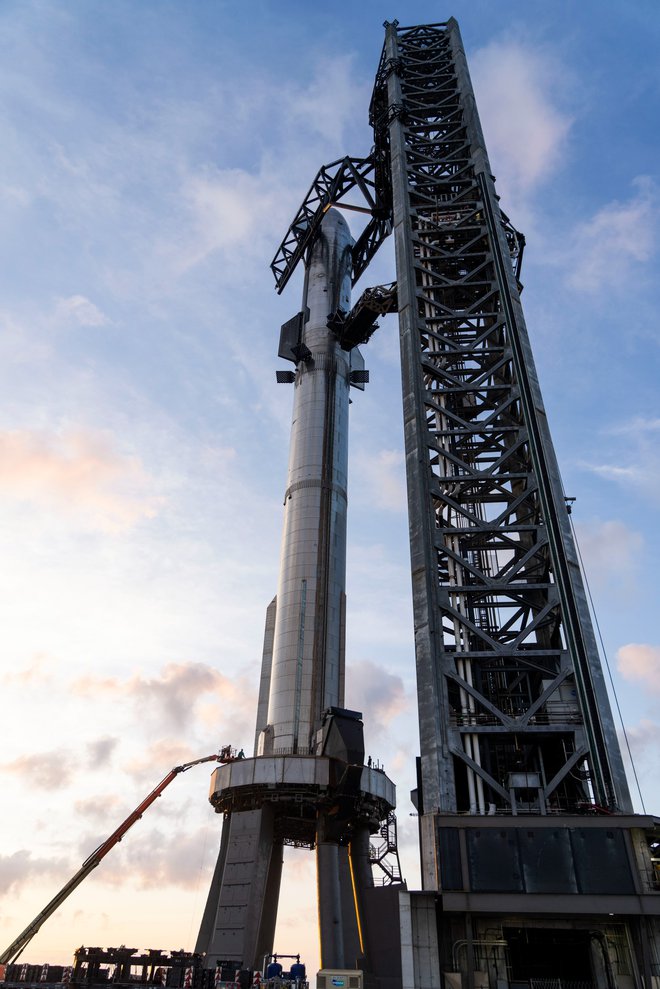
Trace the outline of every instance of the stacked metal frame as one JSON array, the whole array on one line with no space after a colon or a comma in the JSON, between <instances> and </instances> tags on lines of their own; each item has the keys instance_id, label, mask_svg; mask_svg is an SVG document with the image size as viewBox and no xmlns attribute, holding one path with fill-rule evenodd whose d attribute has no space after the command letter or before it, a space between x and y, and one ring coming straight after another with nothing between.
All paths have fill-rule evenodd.
<instances>
[{"instance_id":1,"label":"stacked metal frame","mask_svg":"<svg viewBox=\"0 0 660 989\"><path fill-rule=\"evenodd\" d=\"M571 813L589 807L630 812L630 799L556 461L521 306L518 275L522 241L499 208L457 22L405 28L389 23L371 106L377 148L389 150L396 255L421 746L420 809L427 813Z\"/></svg>"}]
</instances>

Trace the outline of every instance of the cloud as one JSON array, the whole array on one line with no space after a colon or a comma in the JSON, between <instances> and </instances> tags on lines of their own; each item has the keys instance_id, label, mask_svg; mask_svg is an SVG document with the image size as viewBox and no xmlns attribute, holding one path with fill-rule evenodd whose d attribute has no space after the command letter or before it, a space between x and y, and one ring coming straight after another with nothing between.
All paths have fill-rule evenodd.
<instances>
[{"instance_id":1,"label":"cloud","mask_svg":"<svg viewBox=\"0 0 660 989\"><path fill-rule=\"evenodd\" d=\"M660 743L660 724L644 717L637 725L627 728L627 734L631 744L632 749L639 755L650 754L653 758L653 768L657 769L657 754Z\"/></svg>"},{"instance_id":2,"label":"cloud","mask_svg":"<svg viewBox=\"0 0 660 989\"><path fill-rule=\"evenodd\" d=\"M572 120L556 106L557 82L565 77L565 69L555 64L544 52L524 45L517 40L495 40L474 53L470 60L470 69L492 167L498 176L498 189L509 202L513 198L524 200L559 166Z\"/></svg>"},{"instance_id":3,"label":"cloud","mask_svg":"<svg viewBox=\"0 0 660 989\"><path fill-rule=\"evenodd\" d=\"M171 768L192 761L200 756L200 753L195 751L187 744L176 738L161 738L150 744L146 750L130 760L125 767L127 772L137 780L152 780L155 772L160 772L161 767L164 773Z\"/></svg>"},{"instance_id":4,"label":"cloud","mask_svg":"<svg viewBox=\"0 0 660 989\"><path fill-rule=\"evenodd\" d=\"M361 497L367 497L380 508L392 511L405 512L407 504L404 455L402 450L386 449L373 453L365 453L355 466L352 488Z\"/></svg>"},{"instance_id":5,"label":"cloud","mask_svg":"<svg viewBox=\"0 0 660 989\"><path fill-rule=\"evenodd\" d=\"M88 743L86 747L88 755L87 762L89 768L94 769L102 768L108 766L111 760L112 755L119 743L119 738L106 736Z\"/></svg>"},{"instance_id":6,"label":"cloud","mask_svg":"<svg viewBox=\"0 0 660 989\"><path fill-rule=\"evenodd\" d=\"M23 849L6 856L0 854L0 896L5 896L11 893L14 896L19 893L26 883L33 877L40 881L47 877L62 877L67 874L68 865L64 860L49 858L33 858L30 851Z\"/></svg>"},{"instance_id":7,"label":"cloud","mask_svg":"<svg viewBox=\"0 0 660 989\"><path fill-rule=\"evenodd\" d=\"M594 473L609 479L626 481L628 480L638 482L644 479L644 472L643 468L633 466L627 467L616 464L610 464L606 463L598 464L590 464L586 462L581 462L580 466Z\"/></svg>"},{"instance_id":8,"label":"cloud","mask_svg":"<svg viewBox=\"0 0 660 989\"><path fill-rule=\"evenodd\" d=\"M616 519L603 522L576 523L576 529L587 576L591 582L597 585L611 584L614 580L619 586L633 584L644 544L643 536Z\"/></svg>"},{"instance_id":9,"label":"cloud","mask_svg":"<svg viewBox=\"0 0 660 989\"><path fill-rule=\"evenodd\" d=\"M604 431L609 438L608 447L611 453L611 460L603 462L579 462L578 466L609 481L617 483L627 492L635 491L656 502L660 491L660 456L656 435L660 427L655 418L638 418ZM621 436L623 440L617 444L612 437Z\"/></svg>"},{"instance_id":10,"label":"cloud","mask_svg":"<svg viewBox=\"0 0 660 989\"><path fill-rule=\"evenodd\" d=\"M96 327L105 325L111 322L107 316L93 303L83 295L74 295L66 298L58 298L56 305L56 319L64 321L72 321L83 327Z\"/></svg>"},{"instance_id":11,"label":"cloud","mask_svg":"<svg viewBox=\"0 0 660 989\"><path fill-rule=\"evenodd\" d=\"M118 796L105 792L102 797L95 796L74 801L74 807L76 818L89 820L109 828L109 822L116 821L118 825L128 814L131 808Z\"/></svg>"},{"instance_id":12,"label":"cloud","mask_svg":"<svg viewBox=\"0 0 660 989\"><path fill-rule=\"evenodd\" d=\"M314 76L306 87L289 91L288 119L297 122L307 130L317 133L327 141L341 145L344 141L345 132L356 117L356 108L368 106L372 83L368 82L361 83L354 74L355 55L349 54L332 58L324 57L316 61ZM346 153L352 153L348 147Z\"/></svg>"},{"instance_id":13,"label":"cloud","mask_svg":"<svg viewBox=\"0 0 660 989\"><path fill-rule=\"evenodd\" d=\"M24 430L0 431L0 485L5 496L57 509L66 514L72 514L85 525L111 532L123 530L146 518L152 518L156 515L162 500L148 493L151 482L137 457L123 455L114 450L106 435L78 430L57 434Z\"/></svg>"},{"instance_id":14,"label":"cloud","mask_svg":"<svg viewBox=\"0 0 660 989\"><path fill-rule=\"evenodd\" d=\"M158 829L140 833L132 833L130 839L122 847L123 864L121 868L107 869L100 877L106 882L120 886L130 877L131 881L136 880L142 889L158 889L164 886L174 886L188 890L195 890L198 885L208 838L207 828L203 827L190 831L179 830L165 833Z\"/></svg>"},{"instance_id":15,"label":"cloud","mask_svg":"<svg viewBox=\"0 0 660 989\"><path fill-rule=\"evenodd\" d=\"M51 670L52 658L45 653L38 652L33 655L27 665L20 669L5 673L0 678L0 683L7 685L17 684L21 686L36 685L43 687L52 681L53 677Z\"/></svg>"},{"instance_id":16,"label":"cloud","mask_svg":"<svg viewBox=\"0 0 660 989\"><path fill-rule=\"evenodd\" d=\"M54 791L67 787L75 774L78 764L71 752L60 749L53 751L21 756L11 761L0 764L0 770L24 779L28 782L38 784L42 789Z\"/></svg>"},{"instance_id":17,"label":"cloud","mask_svg":"<svg viewBox=\"0 0 660 989\"><path fill-rule=\"evenodd\" d=\"M648 418L639 416L617 426L610 427L607 432L612 435L628 435L639 436L645 434L660 432L660 418L654 417Z\"/></svg>"},{"instance_id":18,"label":"cloud","mask_svg":"<svg viewBox=\"0 0 660 989\"><path fill-rule=\"evenodd\" d=\"M660 745L660 723L656 720L642 717L636 725L626 726L626 738L620 737L620 743L623 751L627 750L626 739L629 744L635 770L635 779L630 779L631 789L635 800L637 790L641 791L640 795L647 808L654 812L660 778L658 767L657 753Z\"/></svg>"},{"instance_id":19,"label":"cloud","mask_svg":"<svg viewBox=\"0 0 660 989\"><path fill-rule=\"evenodd\" d=\"M79 678L72 685L72 691L82 697L128 699L136 705L142 714L151 720L155 719L170 727L188 725L199 718L198 704L202 701L212 702L215 717L214 724L218 724L217 707L235 712L253 703L253 691L242 678L232 679L210 665L199 662L168 663L157 676L147 677L137 674L125 680L87 676Z\"/></svg>"},{"instance_id":20,"label":"cloud","mask_svg":"<svg viewBox=\"0 0 660 989\"><path fill-rule=\"evenodd\" d=\"M606 287L610 290L628 288L632 276L639 285L641 266L652 259L656 249L660 201L657 187L651 178L641 175L633 181L635 194L625 202L614 200L598 210L591 219L575 227L564 257L567 267L567 283L578 291L593 294Z\"/></svg>"},{"instance_id":21,"label":"cloud","mask_svg":"<svg viewBox=\"0 0 660 989\"><path fill-rule=\"evenodd\" d=\"M367 150L352 148L353 132L366 136L363 108L368 106L372 81L357 76L354 54L315 58L312 74L296 86L260 77L258 84L244 82L222 92L224 104L218 118L231 129L226 140L227 146L245 141L246 132L251 135L250 148L225 158L219 168L209 163L195 171L183 167L179 199L187 208L183 218L184 230L177 230L164 251L179 276L217 251L223 255L225 270L243 269L245 258L252 257L261 263L272 256L317 168L333 159ZM276 84L278 93L278 114L272 117L272 91ZM236 168L237 159L251 163Z\"/></svg>"},{"instance_id":22,"label":"cloud","mask_svg":"<svg viewBox=\"0 0 660 989\"><path fill-rule=\"evenodd\" d=\"M239 168L219 169L208 167L205 171L187 178L182 191L190 210L193 234L189 248L182 258L183 270L198 263L217 250L231 254L239 248L244 252L263 255L268 239L268 231L273 225L273 214L283 219L281 207L282 192L266 174L254 174Z\"/></svg>"},{"instance_id":23,"label":"cloud","mask_svg":"<svg viewBox=\"0 0 660 989\"><path fill-rule=\"evenodd\" d=\"M402 679L398 676L390 673L369 659L351 663L348 675L348 686L350 691L351 705L355 704L361 710L368 713L369 730L373 733L381 731L388 726L393 719L406 710L410 703L410 699L406 694Z\"/></svg>"},{"instance_id":24,"label":"cloud","mask_svg":"<svg viewBox=\"0 0 660 989\"><path fill-rule=\"evenodd\" d=\"M660 646L654 646L646 644L631 643L623 646L617 651L617 665L620 673L628 680L641 682L643 686L654 693L660 693Z\"/></svg>"}]
</instances>

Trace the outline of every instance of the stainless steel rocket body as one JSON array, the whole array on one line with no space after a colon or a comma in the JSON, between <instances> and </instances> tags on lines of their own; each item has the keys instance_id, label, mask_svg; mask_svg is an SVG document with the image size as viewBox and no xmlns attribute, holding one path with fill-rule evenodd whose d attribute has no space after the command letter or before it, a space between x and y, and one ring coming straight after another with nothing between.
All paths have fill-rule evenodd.
<instances>
[{"instance_id":1,"label":"stainless steel rocket body","mask_svg":"<svg viewBox=\"0 0 660 989\"><path fill-rule=\"evenodd\" d=\"M343 706L348 433L350 358L327 325L328 315L339 308L350 311L351 235L343 215L332 208L326 215L307 270L303 304L310 312L303 333L303 342L310 354L297 365L284 519L266 730L259 748L263 752L309 752L322 712L331 706Z\"/></svg>"},{"instance_id":2,"label":"stainless steel rocket body","mask_svg":"<svg viewBox=\"0 0 660 989\"><path fill-rule=\"evenodd\" d=\"M395 787L382 771L365 765L361 715L344 708L344 637L349 393L352 361L328 326L328 316L341 309L349 313L352 263L350 230L341 214L332 208L325 216L307 265L303 302L304 326L296 316L284 349L296 362L292 426L277 595L267 609L254 757L239 759L215 771L209 800L224 817L221 849L195 949L210 959L233 959L239 967L255 968L273 949L284 842L316 848L321 966L345 969L364 956L362 929L362 889L373 885L369 864L369 834L375 834L395 805ZM352 863L363 861L363 869L354 873Z\"/></svg>"}]
</instances>

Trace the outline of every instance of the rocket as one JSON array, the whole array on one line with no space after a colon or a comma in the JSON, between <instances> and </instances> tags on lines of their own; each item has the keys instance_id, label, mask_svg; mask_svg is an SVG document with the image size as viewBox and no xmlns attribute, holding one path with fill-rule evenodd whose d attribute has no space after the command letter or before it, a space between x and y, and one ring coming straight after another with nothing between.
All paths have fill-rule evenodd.
<instances>
[{"instance_id":1,"label":"rocket","mask_svg":"<svg viewBox=\"0 0 660 989\"><path fill-rule=\"evenodd\" d=\"M297 362L279 577L272 642L272 657L265 652L260 697L257 754L311 752L324 710L343 706L349 388L351 371L351 353L341 349L337 337L328 326L328 316L338 310L350 311L352 237L347 223L339 211L331 208L325 216L306 271L300 329L294 349L303 358Z\"/></svg>"},{"instance_id":2,"label":"rocket","mask_svg":"<svg viewBox=\"0 0 660 989\"><path fill-rule=\"evenodd\" d=\"M267 613L253 757L220 766L212 776L210 802L225 816L220 851L195 949L210 961L217 957L251 969L272 951L282 867L283 844L290 843L316 850L319 927L322 966L351 969L366 953L363 935L364 891L372 887L369 840L395 806L395 787L382 771L365 765L362 715L344 708L344 644L349 390L360 378L351 367L364 371L358 348L343 349L333 327L333 315L350 311L353 242L347 223L335 208L325 214L307 263L301 312L283 326L279 353L295 363L295 372L278 372L278 378L295 384L278 587Z\"/></svg>"}]
</instances>

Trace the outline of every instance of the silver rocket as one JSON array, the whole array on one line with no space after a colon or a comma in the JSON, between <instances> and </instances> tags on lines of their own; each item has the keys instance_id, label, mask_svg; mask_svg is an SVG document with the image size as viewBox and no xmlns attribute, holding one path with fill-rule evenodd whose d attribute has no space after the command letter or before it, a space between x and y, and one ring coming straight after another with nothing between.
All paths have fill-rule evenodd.
<instances>
[{"instance_id":1,"label":"silver rocket","mask_svg":"<svg viewBox=\"0 0 660 989\"><path fill-rule=\"evenodd\" d=\"M324 710L343 705L348 433L350 354L341 349L334 333L328 327L328 315L339 309L350 311L351 249L353 243L346 220L333 208L325 216L307 269L303 298L303 314L309 313L303 326L301 351L306 357L298 363L296 374L284 522L270 670L264 669L260 715L263 720L267 688L267 707L257 740L257 754L310 751Z\"/></svg>"},{"instance_id":2,"label":"silver rocket","mask_svg":"<svg viewBox=\"0 0 660 989\"><path fill-rule=\"evenodd\" d=\"M294 401L278 589L267 611L254 755L220 767L213 773L210 800L224 820L220 851L196 946L212 965L219 958L252 968L272 951L282 867L283 844L290 843L316 850L321 959L324 967L351 968L365 956L361 919L365 892L373 883L369 861L369 840L395 805L395 785L380 771L365 765L361 714L344 709L344 651L348 430L351 360L362 367L358 350L344 351L328 323L330 314L349 311L353 244L347 223L339 212L331 208L323 219L307 265L301 314L284 326L279 352L295 362L297 369L282 376L294 383Z\"/></svg>"}]
</instances>

